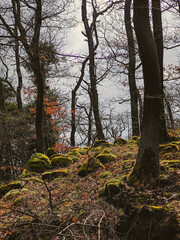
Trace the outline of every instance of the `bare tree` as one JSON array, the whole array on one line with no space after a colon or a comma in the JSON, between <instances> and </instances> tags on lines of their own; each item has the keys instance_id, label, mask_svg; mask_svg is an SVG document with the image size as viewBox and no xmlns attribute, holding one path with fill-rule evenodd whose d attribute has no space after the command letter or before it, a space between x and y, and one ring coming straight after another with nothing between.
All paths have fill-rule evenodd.
<instances>
[{"instance_id":1,"label":"bare tree","mask_svg":"<svg viewBox=\"0 0 180 240\"><path fill-rule=\"evenodd\" d=\"M137 39L139 47L140 55L142 62L143 67L144 85L144 103L143 122L141 138L138 154L135 165L132 172L129 177L129 183L139 183L145 185L153 185L157 184L157 179L159 175L159 151L160 129L160 102L162 97L161 80L161 75L160 70L157 50L155 42L152 33L150 25L149 12L149 0L134 0L134 25Z\"/></svg>"}]
</instances>

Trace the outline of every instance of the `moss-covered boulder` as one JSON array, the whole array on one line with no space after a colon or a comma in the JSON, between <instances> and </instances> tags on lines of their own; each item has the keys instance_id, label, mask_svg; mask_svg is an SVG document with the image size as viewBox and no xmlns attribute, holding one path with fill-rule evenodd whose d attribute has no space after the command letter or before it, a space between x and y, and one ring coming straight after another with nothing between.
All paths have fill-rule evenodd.
<instances>
[{"instance_id":1,"label":"moss-covered boulder","mask_svg":"<svg viewBox=\"0 0 180 240\"><path fill-rule=\"evenodd\" d=\"M107 153L102 154L104 153L97 155L97 159L103 164L108 163L114 161L115 161L116 157L115 155Z\"/></svg>"},{"instance_id":2,"label":"moss-covered boulder","mask_svg":"<svg viewBox=\"0 0 180 240\"><path fill-rule=\"evenodd\" d=\"M55 170L51 172L46 172L42 174L42 179L45 180L50 181L56 178L63 177L67 177L69 175L69 171L65 169L61 170L63 169L59 170Z\"/></svg>"},{"instance_id":3,"label":"moss-covered boulder","mask_svg":"<svg viewBox=\"0 0 180 240\"><path fill-rule=\"evenodd\" d=\"M103 172L98 176L102 179L106 178L111 175L111 172L110 171L106 171L104 172Z\"/></svg>"},{"instance_id":4,"label":"moss-covered boulder","mask_svg":"<svg viewBox=\"0 0 180 240\"><path fill-rule=\"evenodd\" d=\"M102 150L102 154L111 154L111 149L109 148L105 148Z\"/></svg>"},{"instance_id":5,"label":"moss-covered boulder","mask_svg":"<svg viewBox=\"0 0 180 240\"><path fill-rule=\"evenodd\" d=\"M94 147L103 146L105 146L108 147L112 145L107 141L105 140L96 140L94 143Z\"/></svg>"},{"instance_id":6,"label":"moss-covered boulder","mask_svg":"<svg viewBox=\"0 0 180 240\"><path fill-rule=\"evenodd\" d=\"M131 170L133 166L136 161L137 160L126 160L122 162L122 169L124 170L128 170L129 172L130 168Z\"/></svg>"},{"instance_id":7,"label":"moss-covered boulder","mask_svg":"<svg viewBox=\"0 0 180 240\"><path fill-rule=\"evenodd\" d=\"M180 169L180 160L163 160L162 162L161 160L161 165L164 166L164 165L172 168Z\"/></svg>"},{"instance_id":8,"label":"moss-covered boulder","mask_svg":"<svg viewBox=\"0 0 180 240\"><path fill-rule=\"evenodd\" d=\"M56 156L51 159L51 163L53 167L66 167L73 163L72 157L71 159L68 155L58 155L60 156Z\"/></svg>"},{"instance_id":9,"label":"moss-covered boulder","mask_svg":"<svg viewBox=\"0 0 180 240\"><path fill-rule=\"evenodd\" d=\"M99 198L103 197L110 198L119 193L120 191L120 189L122 186L119 179L112 179L106 183L104 187L99 190L98 195Z\"/></svg>"},{"instance_id":10,"label":"moss-covered boulder","mask_svg":"<svg viewBox=\"0 0 180 240\"><path fill-rule=\"evenodd\" d=\"M45 171L46 169L50 169L52 167L51 162L48 157L48 156L45 155L41 153L37 153L33 155L31 159L29 159L26 165L26 169L30 172L34 172L41 173Z\"/></svg>"},{"instance_id":11,"label":"moss-covered boulder","mask_svg":"<svg viewBox=\"0 0 180 240\"><path fill-rule=\"evenodd\" d=\"M67 155L72 156L81 157L81 155L79 149L74 149L70 151Z\"/></svg>"},{"instance_id":12,"label":"moss-covered boulder","mask_svg":"<svg viewBox=\"0 0 180 240\"><path fill-rule=\"evenodd\" d=\"M8 192L4 195L3 200L8 201L10 201L20 196L29 191L29 189L25 188L21 189L13 189Z\"/></svg>"},{"instance_id":13,"label":"moss-covered boulder","mask_svg":"<svg viewBox=\"0 0 180 240\"><path fill-rule=\"evenodd\" d=\"M38 158L31 158L33 159L29 159L26 165L26 169L31 172L41 173L45 171L47 169L47 165L45 161Z\"/></svg>"},{"instance_id":14,"label":"moss-covered boulder","mask_svg":"<svg viewBox=\"0 0 180 240\"><path fill-rule=\"evenodd\" d=\"M74 162L78 162L79 161L81 156L82 156L79 151L79 149L74 149L72 150L66 155L70 156L73 161Z\"/></svg>"},{"instance_id":15,"label":"moss-covered boulder","mask_svg":"<svg viewBox=\"0 0 180 240\"><path fill-rule=\"evenodd\" d=\"M59 154L52 148L48 148L46 152L46 155L49 159L52 155L57 154Z\"/></svg>"},{"instance_id":16,"label":"moss-covered boulder","mask_svg":"<svg viewBox=\"0 0 180 240\"><path fill-rule=\"evenodd\" d=\"M179 142L170 142L172 143L164 144L159 145L160 153L162 155L166 153L173 152L178 152L179 151L179 147L178 146Z\"/></svg>"},{"instance_id":17,"label":"moss-covered boulder","mask_svg":"<svg viewBox=\"0 0 180 240\"><path fill-rule=\"evenodd\" d=\"M37 154L34 154L32 158L35 158L45 161L46 163L47 168L50 168L51 167L51 163L49 159L49 157L44 154L40 153L35 153Z\"/></svg>"},{"instance_id":18,"label":"moss-covered boulder","mask_svg":"<svg viewBox=\"0 0 180 240\"><path fill-rule=\"evenodd\" d=\"M116 140L115 138L114 144L117 145L125 145L127 142L128 141L122 138L117 138Z\"/></svg>"},{"instance_id":19,"label":"moss-covered boulder","mask_svg":"<svg viewBox=\"0 0 180 240\"><path fill-rule=\"evenodd\" d=\"M87 151L91 148L89 147L82 147L84 148L79 148L79 152L82 156L83 155L87 154Z\"/></svg>"},{"instance_id":20,"label":"moss-covered boulder","mask_svg":"<svg viewBox=\"0 0 180 240\"><path fill-rule=\"evenodd\" d=\"M13 189L18 189L22 188L21 183L18 181L14 181L16 182L12 182L8 184L2 185L0 187L0 199L2 197L8 192Z\"/></svg>"},{"instance_id":21,"label":"moss-covered boulder","mask_svg":"<svg viewBox=\"0 0 180 240\"><path fill-rule=\"evenodd\" d=\"M105 168L101 162L95 158L93 157L89 158L91 159L87 159L89 160L85 162L79 167L78 171L78 175L81 177L84 177L88 175L90 173L94 172L100 168Z\"/></svg>"},{"instance_id":22,"label":"moss-covered boulder","mask_svg":"<svg viewBox=\"0 0 180 240\"><path fill-rule=\"evenodd\" d=\"M34 176L38 175L37 174L36 172L30 172L26 169L24 169L22 173L21 172L21 176L20 174L18 178L20 179L27 178Z\"/></svg>"}]
</instances>

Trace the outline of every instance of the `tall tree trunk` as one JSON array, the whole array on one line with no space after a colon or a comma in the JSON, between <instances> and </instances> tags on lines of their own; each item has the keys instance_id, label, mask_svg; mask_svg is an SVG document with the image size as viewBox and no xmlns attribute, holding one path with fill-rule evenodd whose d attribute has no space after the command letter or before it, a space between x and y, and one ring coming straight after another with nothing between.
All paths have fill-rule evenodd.
<instances>
[{"instance_id":1,"label":"tall tree trunk","mask_svg":"<svg viewBox=\"0 0 180 240\"><path fill-rule=\"evenodd\" d=\"M168 101L167 97L165 97L165 101L166 105L169 118L170 123L170 127L173 131L175 128L174 120L173 116L170 104L169 99Z\"/></svg>"},{"instance_id":2,"label":"tall tree trunk","mask_svg":"<svg viewBox=\"0 0 180 240\"><path fill-rule=\"evenodd\" d=\"M15 39L15 54L16 64L16 68L18 79L18 84L16 93L17 103L19 111L22 111L22 101L21 97L22 83L22 75L20 65L19 50L19 43L18 39ZM17 30L17 23L15 23L15 30L14 30L16 35L18 35Z\"/></svg>"},{"instance_id":3,"label":"tall tree trunk","mask_svg":"<svg viewBox=\"0 0 180 240\"><path fill-rule=\"evenodd\" d=\"M138 43L140 55L142 61L144 80L144 103L143 122L141 138L140 144L138 152L137 160L132 172L129 177L129 183L141 183L144 185L153 185L157 183L157 179L159 175L159 146L160 124L160 99L162 98L161 83L161 77L158 59L157 49L151 30L149 16L149 0L134 0L134 23L135 31Z\"/></svg>"},{"instance_id":4,"label":"tall tree trunk","mask_svg":"<svg viewBox=\"0 0 180 240\"><path fill-rule=\"evenodd\" d=\"M161 93L163 97L162 98L160 101L161 106L160 123L160 142L165 142L169 140L168 132L167 132L165 115L164 108L164 100L163 81L163 32L162 27L161 8L161 4L160 0L152 0L152 13L153 25L153 29L154 37L157 49L159 64L161 75Z\"/></svg>"},{"instance_id":5,"label":"tall tree trunk","mask_svg":"<svg viewBox=\"0 0 180 240\"><path fill-rule=\"evenodd\" d=\"M125 13L125 24L127 37L128 41L129 57L129 62L128 75L130 92L131 104L131 110L132 130L132 136L139 136L139 127L138 110L137 91L137 89L135 79L135 50L134 41L133 32L131 24L131 13L130 15L131 7L131 0L126 0L125 5L125 10L124 15Z\"/></svg>"},{"instance_id":6,"label":"tall tree trunk","mask_svg":"<svg viewBox=\"0 0 180 240\"><path fill-rule=\"evenodd\" d=\"M95 31L96 39L97 41L97 35L96 28L95 23L96 25L96 20L97 19L93 18L93 22L90 27L87 16L87 11L86 4L87 0L82 0L82 18L86 32L87 40L88 40L89 60L89 70L91 86L92 102L94 116L96 128L97 136L98 139L105 139L104 134L102 129L102 125L100 117L99 108L99 103L98 96L96 79L95 70L95 51L98 45L98 41L96 44L96 46L94 46L93 35L93 30ZM96 16L95 12L94 14L94 18Z\"/></svg>"},{"instance_id":7,"label":"tall tree trunk","mask_svg":"<svg viewBox=\"0 0 180 240\"><path fill-rule=\"evenodd\" d=\"M76 124L75 118L76 104L76 93L80 86L82 82L84 76L84 72L86 64L89 59L89 57L87 57L82 63L81 74L78 81L76 85L72 91L71 108L71 146L75 146L75 140Z\"/></svg>"},{"instance_id":8,"label":"tall tree trunk","mask_svg":"<svg viewBox=\"0 0 180 240\"><path fill-rule=\"evenodd\" d=\"M42 21L42 4L41 0L36 0L36 8L34 8L35 14L34 32L33 33L31 44L29 44L27 40L26 31L22 23L21 14L21 8L20 1L18 0L11 0L13 8L13 12L15 19L17 25L20 33L20 38L19 38L22 43L29 58L31 66L35 79L35 80L37 87L37 91L36 112L36 118L35 122L36 132L36 148L37 152L44 152L43 134L42 130L43 114L43 110L44 90L44 82L43 75L41 69L40 59L39 52L39 43L40 33ZM10 28L9 28L7 23L2 19L2 20L8 31L13 37L15 37Z\"/></svg>"}]
</instances>

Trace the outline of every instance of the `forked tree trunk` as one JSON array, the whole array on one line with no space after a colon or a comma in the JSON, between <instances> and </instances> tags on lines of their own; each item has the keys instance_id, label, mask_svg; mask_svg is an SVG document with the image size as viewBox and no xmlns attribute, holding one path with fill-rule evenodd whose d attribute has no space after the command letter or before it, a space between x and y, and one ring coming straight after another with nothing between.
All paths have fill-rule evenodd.
<instances>
[{"instance_id":1,"label":"forked tree trunk","mask_svg":"<svg viewBox=\"0 0 180 240\"><path fill-rule=\"evenodd\" d=\"M96 15L95 11L93 15L94 16L93 21L91 25L89 25L87 13L87 9L86 4L87 4L87 0L82 0L82 18L86 32L87 42L88 40L89 59L89 66L90 82L91 88L92 104L95 122L96 128L97 138L100 139L105 139L102 127L102 125L99 110L99 101L98 96L96 79L95 70L95 51L98 46L97 36L96 27ZM94 34L95 34L96 38L96 44L94 44L93 35Z\"/></svg>"},{"instance_id":2,"label":"forked tree trunk","mask_svg":"<svg viewBox=\"0 0 180 240\"><path fill-rule=\"evenodd\" d=\"M125 24L127 37L128 41L129 59L128 77L129 81L130 96L131 102L131 111L132 129L132 136L139 136L139 127L138 108L137 89L135 79L135 50L134 41L133 32L131 24L131 13L130 15L131 7L131 0L126 0L125 5L125 13L124 11L125 17Z\"/></svg>"},{"instance_id":3,"label":"forked tree trunk","mask_svg":"<svg viewBox=\"0 0 180 240\"><path fill-rule=\"evenodd\" d=\"M161 85L161 78L156 45L153 37L150 25L149 14L149 4L148 0L134 0L134 25L139 48L140 56L142 61L144 80L144 103L143 122L141 138L137 159L133 170L128 179L129 183L133 184L133 183L153 186L157 181L159 173L159 151L158 144L159 146L160 122L160 99L162 98Z\"/></svg>"}]
</instances>

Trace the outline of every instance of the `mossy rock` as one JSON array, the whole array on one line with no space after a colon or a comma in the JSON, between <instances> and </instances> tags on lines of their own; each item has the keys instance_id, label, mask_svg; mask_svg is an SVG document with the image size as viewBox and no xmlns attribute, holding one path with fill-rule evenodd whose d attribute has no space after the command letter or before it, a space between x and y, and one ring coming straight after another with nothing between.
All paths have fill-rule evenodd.
<instances>
[{"instance_id":1,"label":"mossy rock","mask_svg":"<svg viewBox=\"0 0 180 240\"><path fill-rule=\"evenodd\" d=\"M180 169L180 160L165 160L161 161L161 164L162 166L165 165L169 167Z\"/></svg>"},{"instance_id":2,"label":"mossy rock","mask_svg":"<svg viewBox=\"0 0 180 240\"><path fill-rule=\"evenodd\" d=\"M132 146L137 145L137 141L133 140L128 140L127 143L128 148L129 147L134 147Z\"/></svg>"},{"instance_id":3,"label":"mossy rock","mask_svg":"<svg viewBox=\"0 0 180 240\"><path fill-rule=\"evenodd\" d=\"M45 171L47 169L47 165L45 161L38 158L31 158L33 159L29 159L26 165L26 169L31 172L41 173Z\"/></svg>"},{"instance_id":4,"label":"mossy rock","mask_svg":"<svg viewBox=\"0 0 180 240\"><path fill-rule=\"evenodd\" d=\"M72 156L72 161L75 163L80 161L80 158L75 156L73 158Z\"/></svg>"},{"instance_id":5,"label":"mossy rock","mask_svg":"<svg viewBox=\"0 0 180 240\"><path fill-rule=\"evenodd\" d=\"M115 138L114 144L117 145L123 145L127 144L127 140L126 140L122 138L117 138L116 140Z\"/></svg>"},{"instance_id":6,"label":"mossy rock","mask_svg":"<svg viewBox=\"0 0 180 240\"><path fill-rule=\"evenodd\" d=\"M91 148L89 147L82 147L84 148L79 148L79 152L82 156L83 155L87 154L87 151Z\"/></svg>"},{"instance_id":7,"label":"mossy rock","mask_svg":"<svg viewBox=\"0 0 180 240\"><path fill-rule=\"evenodd\" d=\"M66 155L60 155L58 156L53 157L51 161L52 165L52 166L57 167L66 167L73 163L72 157L71 159L68 155L64 156Z\"/></svg>"},{"instance_id":8,"label":"mossy rock","mask_svg":"<svg viewBox=\"0 0 180 240\"><path fill-rule=\"evenodd\" d=\"M140 138L139 136L134 136L133 135L132 140L138 142L139 144Z\"/></svg>"},{"instance_id":9,"label":"mossy rock","mask_svg":"<svg viewBox=\"0 0 180 240\"><path fill-rule=\"evenodd\" d=\"M28 191L30 190L26 188L22 188L24 189L13 189L8 192L3 196L3 200L8 201L10 201L22 195Z\"/></svg>"},{"instance_id":10,"label":"mossy rock","mask_svg":"<svg viewBox=\"0 0 180 240\"><path fill-rule=\"evenodd\" d=\"M120 192L120 188L121 184L119 179L112 179L106 183L105 186L98 191L98 196L99 198L103 197L108 198L114 197L113 196L118 194Z\"/></svg>"},{"instance_id":11,"label":"mossy rock","mask_svg":"<svg viewBox=\"0 0 180 240\"><path fill-rule=\"evenodd\" d=\"M29 172L34 172L41 173L45 171L46 169L50 169L52 167L51 162L48 157L48 156L45 155L41 153L37 153L33 155L31 159L29 159L27 163L26 168Z\"/></svg>"},{"instance_id":12,"label":"mossy rock","mask_svg":"<svg viewBox=\"0 0 180 240\"><path fill-rule=\"evenodd\" d=\"M131 169L136 161L137 160L126 160L122 162L122 167L124 170L128 170Z\"/></svg>"},{"instance_id":13,"label":"mossy rock","mask_svg":"<svg viewBox=\"0 0 180 240\"><path fill-rule=\"evenodd\" d=\"M0 197L2 197L8 192L13 189L18 189L22 188L21 183L18 181L14 181L16 182L12 182L10 183L5 185L1 185L0 188Z\"/></svg>"},{"instance_id":14,"label":"mossy rock","mask_svg":"<svg viewBox=\"0 0 180 240\"><path fill-rule=\"evenodd\" d=\"M178 145L173 142L167 144L163 144L159 145L160 153L162 155L165 153L174 152L178 152L179 150L179 149Z\"/></svg>"},{"instance_id":15,"label":"mossy rock","mask_svg":"<svg viewBox=\"0 0 180 240\"><path fill-rule=\"evenodd\" d=\"M55 170L51 172L46 172L42 174L42 179L44 180L48 180L48 181L52 180L56 178L63 177L67 177L69 175L69 171L65 169L61 170Z\"/></svg>"},{"instance_id":16,"label":"mossy rock","mask_svg":"<svg viewBox=\"0 0 180 240\"><path fill-rule=\"evenodd\" d=\"M57 153L52 155L51 156L49 159L51 162L52 158L56 157L64 155L62 156L67 156L64 154L65 155Z\"/></svg>"},{"instance_id":17,"label":"mossy rock","mask_svg":"<svg viewBox=\"0 0 180 240\"><path fill-rule=\"evenodd\" d=\"M111 154L111 149L109 148L105 148L102 150L102 154Z\"/></svg>"},{"instance_id":18,"label":"mossy rock","mask_svg":"<svg viewBox=\"0 0 180 240\"><path fill-rule=\"evenodd\" d=\"M134 152L127 152L123 154L122 157L124 160L130 159L134 159L136 156Z\"/></svg>"},{"instance_id":19,"label":"mossy rock","mask_svg":"<svg viewBox=\"0 0 180 240\"><path fill-rule=\"evenodd\" d=\"M46 154L39 153L35 153L32 157L32 158L36 158L49 162L49 160L48 156L44 155Z\"/></svg>"},{"instance_id":20,"label":"mossy rock","mask_svg":"<svg viewBox=\"0 0 180 240\"><path fill-rule=\"evenodd\" d=\"M95 158L93 157L92 157L82 164L78 170L78 174L80 177L84 177L86 176L90 173L94 172L100 168L105 168L101 162Z\"/></svg>"},{"instance_id":21,"label":"mossy rock","mask_svg":"<svg viewBox=\"0 0 180 240\"><path fill-rule=\"evenodd\" d=\"M107 141L102 139L103 140L96 140L94 143L94 147L103 146L107 146L108 147L112 145Z\"/></svg>"},{"instance_id":22,"label":"mossy rock","mask_svg":"<svg viewBox=\"0 0 180 240\"><path fill-rule=\"evenodd\" d=\"M67 155L71 157L81 157L81 155L79 151L79 149L74 149L70 151Z\"/></svg>"},{"instance_id":23,"label":"mossy rock","mask_svg":"<svg viewBox=\"0 0 180 240\"><path fill-rule=\"evenodd\" d=\"M20 174L18 178L20 179L32 177L32 176L36 176L38 174L35 172L30 172L26 169L24 169L21 175Z\"/></svg>"},{"instance_id":24,"label":"mossy rock","mask_svg":"<svg viewBox=\"0 0 180 240\"><path fill-rule=\"evenodd\" d=\"M115 161L116 157L115 155L111 154L102 154L104 153L97 155L97 159L103 164L108 163L114 161Z\"/></svg>"},{"instance_id":25,"label":"mossy rock","mask_svg":"<svg viewBox=\"0 0 180 240\"><path fill-rule=\"evenodd\" d=\"M103 179L111 175L111 172L109 171L105 171L107 172L103 172L98 176L102 179Z\"/></svg>"},{"instance_id":26,"label":"mossy rock","mask_svg":"<svg viewBox=\"0 0 180 240\"><path fill-rule=\"evenodd\" d=\"M144 205L148 203L146 202L150 199L149 198L148 194L144 193L132 192L134 193L130 193L128 197L128 200L131 204L136 205Z\"/></svg>"},{"instance_id":27,"label":"mossy rock","mask_svg":"<svg viewBox=\"0 0 180 240\"><path fill-rule=\"evenodd\" d=\"M52 155L57 154L59 154L52 148L48 148L46 152L46 155L49 159Z\"/></svg>"}]
</instances>

